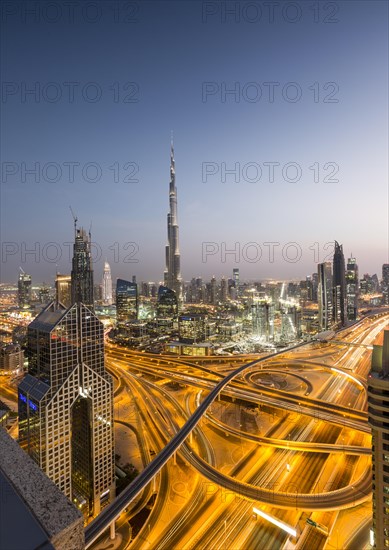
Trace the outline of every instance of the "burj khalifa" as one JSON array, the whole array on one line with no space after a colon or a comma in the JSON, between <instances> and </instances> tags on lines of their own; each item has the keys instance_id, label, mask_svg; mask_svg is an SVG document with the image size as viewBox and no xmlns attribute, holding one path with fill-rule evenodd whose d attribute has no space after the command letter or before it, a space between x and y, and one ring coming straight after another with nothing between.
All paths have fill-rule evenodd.
<instances>
[{"instance_id":1,"label":"burj khalifa","mask_svg":"<svg viewBox=\"0 0 389 550\"><path fill-rule=\"evenodd\" d=\"M173 141L171 143L170 170L169 203L170 210L167 216L167 229L168 243L166 246L166 268L164 274L164 285L176 293L178 303L182 303L183 298L182 291L182 281L180 269L179 234L177 215L177 191L175 183L175 167Z\"/></svg>"}]
</instances>

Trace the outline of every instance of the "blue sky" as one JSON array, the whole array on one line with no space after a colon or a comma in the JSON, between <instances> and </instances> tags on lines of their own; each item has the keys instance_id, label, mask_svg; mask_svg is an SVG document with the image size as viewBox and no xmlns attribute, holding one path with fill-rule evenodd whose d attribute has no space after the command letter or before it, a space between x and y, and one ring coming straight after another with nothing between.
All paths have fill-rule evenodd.
<instances>
[{"instance_id":1,"label":"blue sky","mask_svg":"<svg viewBox=\"0 0 389 550\"><path fill-rule=\"evenodd\" d=\"M49 12L47 2L38 3L37 21L27 11L28 1L14 8L4 2L2 42L1 217L2 254L1 281L14 281L20 264L37 281L52 281L57 267L62 272L70 272L68 243L73 238L70 204L86 229L92 219L92 234L96 252L95 277L100 280L105 257L111 264L113 278L137 275L138 279L159 281L163 278L168 200L170 131L174 131L182 269L183 278L231 275L233 267L240 267L241 279L302 278L316 270L316 264L328 254L327 244L335 239L343 244L346 257L353 252L362 272L377 273L388 259L388 7L386 2L279 2L271 22L264 2L239 2L239 13L224 14L223 7L232 9L235 2L92 2L90 12L82 13L82 2L74 2L74 18L70 17L61 1L56 1ZM273 183L268 179L269 163L276 163ZM274 261L269 261L269 242L274 242ZM269 101L269 83L274 83L274 102ZM69 163L74 163L74 182L69 176ZM39 167L36 178L24 170ZM221 172L238 167L237 176ZM24 92L37 85L37 96ZM257 17L253 5L262 10L262 18ZM223 254L223 249L236 250L236 254ZM298 169L302 178L292 182ZM263 177L254 181L260 167ZM98 169L102 178L93 182ZM36 255L24 253L35 247ZM205 248L214 252L204 257ZM132 181L122 181L133 173ZM74 100L68 95L73 86ZM236 89L236 95L223 92ZM96 92L102 97L93 102Z\"/></svg>"}]
</instances>

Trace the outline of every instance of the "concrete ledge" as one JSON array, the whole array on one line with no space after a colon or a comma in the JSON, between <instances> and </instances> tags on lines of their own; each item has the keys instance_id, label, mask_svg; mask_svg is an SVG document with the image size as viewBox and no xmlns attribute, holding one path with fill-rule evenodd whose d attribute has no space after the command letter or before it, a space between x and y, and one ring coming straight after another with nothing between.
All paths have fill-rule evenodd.
<instances>
[{"instance_id":1,"label":"concrete ledge","mask_svg":"<svg viewBox=\"0 0 389 550\"><path fill-rule=\"evenodd\" d=\"M15 495L10 494L8 499L3 497L0 502L2 523L2 536L3 544L7 534L3 531L8 525L6 519L8 513L12 512L8 508L8 504L13 496L18 499L18 537L25 535L27 549L29 545L29 534L28 530L23 531L23 516L30 521L32 515L37 521L40 527L46 533L48 544L59 550L81 550L85 548L83 518L81 513L40 469L9 435L5 430L0 428L0 471L9 483L8 491L14 491ZM10 533L10 541L14 539L14 534ZM10 532L12 523L10 520L9 527ZM17 500L13 500L14 505Z\"/></svg>"}]
</instances>

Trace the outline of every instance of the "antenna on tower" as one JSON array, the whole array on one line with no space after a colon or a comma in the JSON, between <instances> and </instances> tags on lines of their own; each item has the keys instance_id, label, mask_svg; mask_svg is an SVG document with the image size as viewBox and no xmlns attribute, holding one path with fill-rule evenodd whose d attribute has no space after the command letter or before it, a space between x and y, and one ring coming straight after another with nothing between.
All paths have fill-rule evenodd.
<instances>
[{"instance_id":1,"label":"antenna on tower","mask_svg":"<svg viewBox=\"0 0 389 550\"><path fill-rule=\"evenodd\" d=\"M92 225L92 221L91 219L89 230L89 239L91 242L91 235Z\"/></svg>"},{"instance_id":2,"label":"antenna on tower","mask_svg":"<svg viewBox=\"0 0 389 550\"><path fill-rule=\"evenodd\" d=\"M70 210L74 221L74 225L75 233L76 235L76 228L78 219L76 215L75 215L71 206L69 205Z\"/></svg>"},{"instance_id":3,"label":"antenna on tower","mask_svg":"<svg viewBox=\"0 0 389 550\"><path fill-rule=\"evenodd\" d=\"M22 274L25 274L25 271L21 268L23 267L19 267L20 270Z\"/></svg>"}]
</instances>

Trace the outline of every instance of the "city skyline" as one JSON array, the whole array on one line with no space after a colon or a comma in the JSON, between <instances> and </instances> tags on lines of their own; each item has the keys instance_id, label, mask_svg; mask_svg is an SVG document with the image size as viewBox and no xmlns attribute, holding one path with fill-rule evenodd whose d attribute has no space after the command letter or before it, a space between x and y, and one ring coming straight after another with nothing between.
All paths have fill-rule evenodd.
<instances>
[{"instance_id":1,"label":"city skyline","mask_svg":"<svg viewBox=\"0 0 389 550\"><path fill-rule=\"evenodd\" d=\"M0 325L1 425L0 481L7 495L0 506L0 548L53 547L59 550L190 549L204 550L364 548L380 550L389 545L389 325L389 3L378 0L163 0L23 0L0 2L0 120Z\"/></svg>"},{"instance_id":2,"label":"city skyline","mask_svg":"<svg viewBox=\"0 0 389 550\"><path fill-rule=\"evenodd\" d=\"M55 29L49 45L38 38L43 22L9 16L4 34L3 65L7 67L2 106L5 115L2 129L8 140L2 140L1 229L3 243L15 243L17 253L2 257L2 281L12 282L20 265L38 281L54 277L57 263L60 272L66 272L70 253L65 246L58 262L48 263L41 254L37 262L23 262L23 246L70 243L68 204L72 206L86 227L93 221L92 239L101 246L100 271L105 259L110 263L113 278L136 275L138 280L161 280L164 266L166 191L169 175L168 157L170 130L174 131L179 184L182 279L228 275L234 266L230 257L225 265L219 252L202 261L204 242L231 249L237 244L260 243L264 254L257 264L241 258L239 265L243 278L300 278L316 270L311 268L326 259L325 244L336 239L344 245L346 254L355 253L362 273L379 273L382 263L388 262L387 199L387 5L381 2L357 3L341 2L333 24L315 21L313 11L303 8L301 19L294 23L280 17L272 24L264 18L254 24L242 17L215 15L203 11L208 3L147 3L142 4L133 23L116 23L107 11L96 24L71 24L63 17L49 28ZM280 252L288 242L297 242L303 253L298 263L287 263ZM266 242L279 242L274 263L268 262ZM30 45L28 60L17 36L22 30ZM104 46L98 38L102 30L110 39ZM69 82L74 82L74 97L69 95ZM70 27L72 31L72 44L65 39ZM123 262L127 254L138 263ZM101 98L95 101L93 94L101 90ZM92 55L86 44L96 44ZM294 181L297 171L301 170L301 180ZM38 222L45 216L45 227Z\"/></svg>"}]
</instances>

